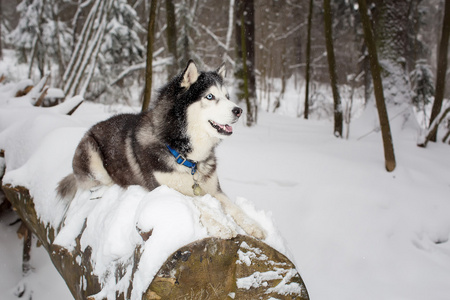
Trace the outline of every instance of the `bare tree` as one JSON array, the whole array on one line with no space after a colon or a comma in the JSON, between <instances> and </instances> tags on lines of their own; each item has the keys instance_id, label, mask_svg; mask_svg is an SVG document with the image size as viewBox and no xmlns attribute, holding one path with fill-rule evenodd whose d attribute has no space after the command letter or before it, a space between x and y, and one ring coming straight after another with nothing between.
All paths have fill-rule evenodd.
<instances>
[{"instance_id":1,"label":"bare tree","mask_svg":"<svg viewBox=\"0 0 450 300\"><path fill-rule=\"evenodd\" d=\"M256 124L257 120L256 84L255 73L255 48L254 44L255 34L254 11L254 0L237 0L235 6L237 56L236 63L237 63L235 76L238 80L238 91L237 95L240 100L245 100L247 111L246 125L249 126Z\"/></svg>"},{"instance_id":2,"label":"bare tree","mask_svg":"<svg viewBox=\"0 0 450 300\"><path fill-rule=\"evenodd\" d=\"M79 87L81 83L81 78L85 76L85 72L90 65L91 75L93 72L93 66L95 66L103 37L106 29L107 15L108 10L112 4L112 1L105 1L97 0L93 5L86 19L78 41L64 75L63 80L65 84L63 89L67 97L70 97L79 93L80 93ZM89 77L84 81L89 84Z\"/></svg>"},{"instance_id":3,"label":"bare tree","mask_svg":"<svg viewBox=\"0 0 450 300\"><path fill-rule=\"evenodd\" d=\"M178 62L177 45L177 35L176 20L175 9L174 5L173 0L166 0L166 15L167 27L166 31L167 35L167 49L169 53L172 58L172 63L168 65L168 77L170 78L176 75L179 70Z\"/></svg>"},{"instance_id":4,"label":"bare tree","mask_svg":"<svg viewBox=\"0 0 450 300\"><path fill-rule=\"evenodd\" d=\"M366 1L364 0L358 0L360 14L363 26L365 42L367 46L369 54L375 97L378 113L382 136L384 149L385 161L385 166L387 171L390 172L394 170L396 166L393 144L390 128L389 120L385 103L380 68L378 60L377 50L372 29L371 22L368 15Z\"/></svg>"},{"instance_id":5,"label":"bare tree","mask_svg":"<svg viewBox=\"0 0 450 300\"><path fill-rule=\"evenodd\" d=\"M306 59L305 80L306 78L305 86L305 90L304 111L304 118L308 120L309 108L309 94L310 78L310 74L311 52L311 36L312 18L314 1L310 0L309 3L308 21L307 26L307 36L306 55Z\"/></svg>"},{"instance_id":6,"label":"bare tree","mask_svg":"<svg viewBox=\"0 0 450 300\"><path fill-rule=\"evenodd\" d=\"M144 91L144 95L142 107L142 112L148 109L150 102L151 95L152 89L152 68L153 54L154 34L155 22L156 14L157 0L152 0L150 10L150 14L148 26L147 40L147 53L146 74L146 78Z\"/></svg>"},{"instance_id":7,"label":"bare tree","mask_svg":"<svg viewBox=\"0 0 450 300\"><path fill-rule=\"evenodd\" d=\"M435 92L435 98L432 109L430 120L430 128L439 114L441 110L444 96L446 80L447 65L448 47L449 38L450 32L450 5L449 1L445 1L445 8L444 15L442 23L441 37L438 50L437 69L436 85ZM437 126L436 129L430 137L430 141L436 141L437 137Z\"/></svg>"},{"instance_id":8,"label":"bare tree","mask_svg":"<svg viewBox=\"0 0 450 300\"><path fill-rule=\"evenodd\" d=\"M1 33L2 29L2 24L1 24L3 20L3 19L2 0L0 0L0 60L4 59L3 58L3 54L2 41L2 37Z\"/></svg>"},{"instance_id":9,"label":"bare tree","mask_svg":"<svg viewBox=\"0 0 450 300\"><path fill-rule=\"evenodd\" d=\"M341 100L338 88L336 68L336 64L334 52L332 30L332 20L330 0L324 0L324 19L325 33L327 54L330 79L334 102L334 135L337 137L342 137L343 125L343 116L342 109Z\"/></svg>"}]
</instances>

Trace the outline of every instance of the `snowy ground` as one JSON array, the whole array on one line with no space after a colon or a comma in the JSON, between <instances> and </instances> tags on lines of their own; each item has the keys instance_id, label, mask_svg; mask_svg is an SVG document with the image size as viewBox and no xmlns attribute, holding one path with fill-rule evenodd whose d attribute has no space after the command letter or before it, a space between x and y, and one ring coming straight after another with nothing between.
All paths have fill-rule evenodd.
<instances>
[{"instance_id":1,"label":"snowy ground","mask_svg":"<svg viewBox=\"0 0 450 300\"><path fill-rule=\"evenodd\" d=\"M404 125L400 108L390 112L397 166L395 172L387 173L384 168L382 143L379 132L372 132L376 123L376 113L370 106L351 126L349 140L336 139L332 134L332 123L325 119L310 121L260 112L258 125L250 129L238 123L233 135L218 147L219 165L218 171L223 190L233 199L243 197L254 203L255 208L271 215L302 277L312 300L347 299L394 299L417 300L428 299L439 300L450 299L450 162L448 145L430 143L426 149L416 147L417 131L410 121ZM16 233L18 225L9 226L17 217L12 213L0 219L0 300L18 299L13 293L22 282L21 273L22 241L18 240ZM50 261L44 249L34 247L32 254L33 272L26 282L33 290L33 300L72 299L70 292ZM77 122L80 127L86 127L117 112L139 110L116 106L109 107L83 104L77 112ZM297 100L302 93L298 91L286 96L288 104L283 103L278 112L290 116L297 115L299 106ZM25 79L27 68L20 68L2 60L0 70L13 80ZM37 143L43 138L30 123L27 140ZM23 164L34 148L29 152L19 153L10 166ZM1 115L0 120L0 132L12 118ZM325 99L328 91L321 88L317 93ZM4 89L0 86L0 105L4 97ZM53 124L49 122L45 128L50 129ZM55 172L63 173L58 165ZM23 120L29 116L22 112ZM324 116L316 110L316 116Z\"/></svg>"},{"instance_id":2,"label":"snowy ground","mask_svg":"<svg viewBox=\"0 0 450 300\"><path fill-rule=\"evenodd\" d=\"M244 197L255 203L256 208L272 213L272 217L287 244L312 299L317 300L340 299L448 299L450 294L450 174L449 145L431 144L425 149L415 147L417 131L407 126L403 128L400 120L393 121L394 144L398 166L392 174L384 170L383 156L380 133L373 133L359 140L357 139L373 129L374 111L369 109L352 127L350 141L333 138L331 122L325 121L311 121L261 113L258 126L249 129L239 124L232 137L218 147L219 173L224 191L233 199ZM21 243L15 235L16 226L8 226L15 218L10 215L0 221L0 299L16 299L13 292L21 279ZM33 288L33 299L72 299L63 281L54 269L42 248L34 248L32 256L35 269L29 281ZM86 114L86 121L94 119Z\"/></svg>"}]
</instances>

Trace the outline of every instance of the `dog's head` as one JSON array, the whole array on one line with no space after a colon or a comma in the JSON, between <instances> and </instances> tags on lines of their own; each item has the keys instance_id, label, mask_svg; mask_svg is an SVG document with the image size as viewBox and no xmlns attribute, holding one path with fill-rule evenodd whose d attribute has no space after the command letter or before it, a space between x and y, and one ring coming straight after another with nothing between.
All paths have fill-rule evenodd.
<instances>
[{"instance_id":1,"label":"dog's head","mask_svg":"<svg viewBox=\"0 0 450 300\"><path fill-rule=\"evenodd\" d=\"M205 133L211 137L222 139L233 134L233 129L231 125L237 122L242 113L242 109L230 100L228 92L224 84L224 79L226 71L224 64L215 71L209 72L199 72L194 62L190 61L182 74L181 85L191 97L196 99L187 107L187 116L188 130L191 134L203 134Z\"/></svg>"}]
</instances>

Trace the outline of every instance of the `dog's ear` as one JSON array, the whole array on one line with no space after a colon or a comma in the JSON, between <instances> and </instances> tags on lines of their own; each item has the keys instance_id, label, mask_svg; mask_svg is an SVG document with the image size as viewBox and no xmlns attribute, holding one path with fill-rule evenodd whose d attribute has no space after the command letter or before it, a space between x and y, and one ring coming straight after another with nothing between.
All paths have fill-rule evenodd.
<instances>
[{"instance_id":1,"label":"dog's ear","mask_svg":"<svg viewBox=\"0 0 450 300\"><path fill-rule=\"evenodd\" d=\"M182 77L181 87L189 88L192 84L196 82L199 76L198 70L196 65L193 60L189 60L188 64L186 68L183 73L183 79Z\"/></svg>"},{"instance_id":2,"label":"dog's ear","mask_svg":"<svg viewBox=\"0 0 450 300\"><path fill-rule=\"evenodd\" d=\"M222 77L222 79L224 79L226 75L226 70L225 63L224 63L215 71L219 74L218 75Z\"/></svg>"}]
</instances>

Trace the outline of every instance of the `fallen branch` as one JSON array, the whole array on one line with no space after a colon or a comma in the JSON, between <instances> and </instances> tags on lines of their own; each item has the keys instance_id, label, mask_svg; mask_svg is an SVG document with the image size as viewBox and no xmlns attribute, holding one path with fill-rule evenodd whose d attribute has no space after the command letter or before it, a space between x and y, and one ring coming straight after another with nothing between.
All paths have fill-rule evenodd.
<instances>
[{"instance_id":1,"label":"fallen branch","mask_svg":"<svg viewBox=\"0 0 450 300\"><path fill-rule=\"evenodd\" d=\"M56 112L61 114L72 115L81 104L83 103L84 99L82 96L74 96L73 98L67 99L63 102L55 106L46 109L55 111Z\"/></svg>"},{"instance_id":2,"label":"fallen branch","mask_svg":"<svg viewBox=\"0 0 450 300\"><path fill-rule=\"evenodd\" d=\"M448 130L446 134L444 136L442 140L443 144L444 143L449 139L450 135L450 130ZM449 142L450 144L450 139Z\"/></svg>"},{"instance_id":3,"label":"fallen branch","mask_svg":"<svg viewBox=\"0 0 450 300\"><path fill-rule=\"evenodd\" d=\"M50 87L46 86L45 86L41 92L39 96L33 105L36 106L42 106L43 101L47 94L48 88Z\"/></svg>"},{"instance_id":4,"label":"fallen branch","mask_svg":"<svg viewBox=\"0 0 450 300\"><path fill-rule=\"evenodd\" d=\"M33 88L33 86L31 85L29 85L24 88L20 90L15 93L15 97L21 97L27 95Z\"/></svg>"},{"instance_id":5,"label":"fallen branch","mask_svg":"<svg viewBox=\"0 0 450 300\"><path fill-rule=\"evenodd\" d=\"M448 102L434 120L430 126L419 138L419 140L417 144L419 147L426 147L431 138L436 135L436 133L440 124L446 117L450 112L450 102Z\"/></svg>"}]
</instances>

